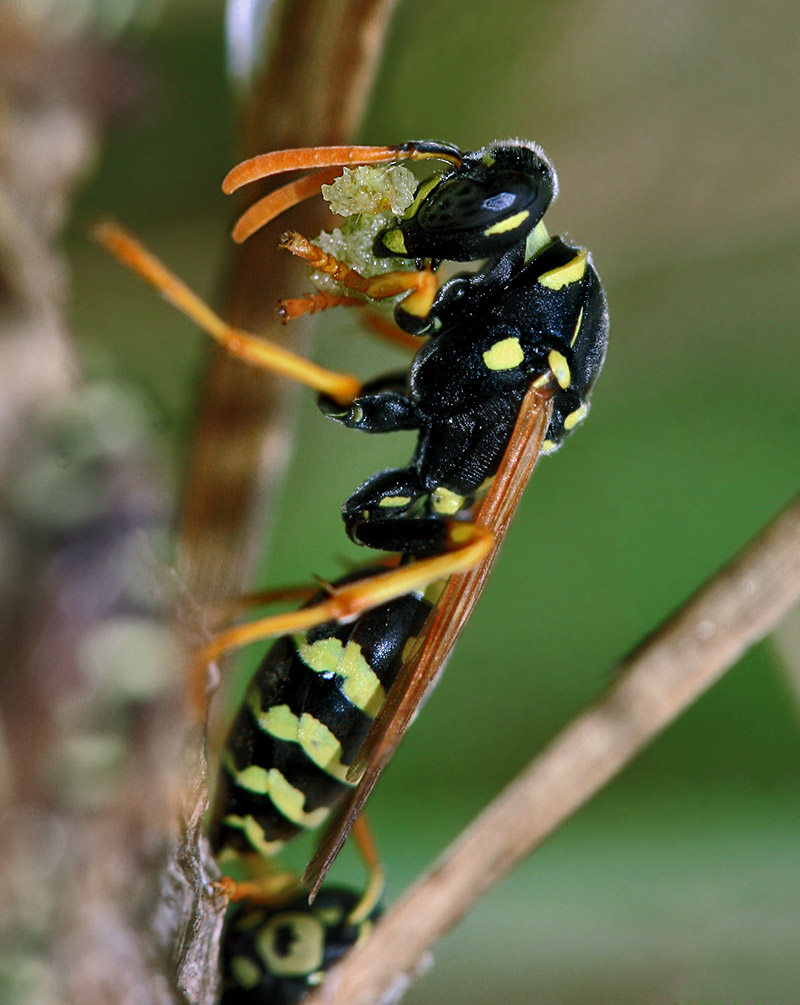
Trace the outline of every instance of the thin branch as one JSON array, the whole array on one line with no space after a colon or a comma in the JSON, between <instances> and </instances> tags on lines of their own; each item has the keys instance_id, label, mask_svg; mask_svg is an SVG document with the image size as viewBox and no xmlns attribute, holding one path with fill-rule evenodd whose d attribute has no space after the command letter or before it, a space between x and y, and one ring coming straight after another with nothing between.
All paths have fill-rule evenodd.
<instances>
[{"instance_id":1,"label":"thin branch","mask_svg":"<svg viewBox=\"0 0 800 1005\"><path fill-rule=\"evenodd\" d=\"M578 717L502 792L386 914L369 939L329 975L323 988L308 1000L309 1005L367 1005L398 989L418 967L425 951L458 922L483 893L496 883L629 763L640 750L731 667L745 651L772 630L800 598L800 496L749 545L622 663L614 685L591 707Z\"/></svg>"},{"instance_id":2,"label":"thin branch","mask_svg":"<svg viewBox=\"0 0 800 1005\"><path fill-rule=\"evenodd\" d=\"M248 369L223 350L209 346L209 367L200 393L181 521L180 571L190 589L201 601L217 601L248 590L263 548L274 496L281 483L289 456L288 428L295 395L286 381ZM255 67L238 106L240 157L272 149L351 142L376 72L394 0L281 0L270 5L262 46L269 54L262 67ZM303 324L283 328L276 310L277 300L293 288L299 273L297 263L276 251L278 230L268 229L233 249L222 313L226 321L269 338L302 353L307 351L308 328ZM320 199L294 209L291 223L304 233L318 233L328 216ZM230 208L235 216L245 207L235 201ZM266 5L246 5L254 13Z\"/></svg>"}]
</instances>

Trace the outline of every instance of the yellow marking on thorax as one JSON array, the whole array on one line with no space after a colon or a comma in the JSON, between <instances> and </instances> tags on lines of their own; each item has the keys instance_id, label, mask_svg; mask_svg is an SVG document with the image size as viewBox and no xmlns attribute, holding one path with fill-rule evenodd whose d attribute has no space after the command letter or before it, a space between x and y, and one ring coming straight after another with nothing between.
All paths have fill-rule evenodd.
<instances>
[{"instance_id":1,"label":"yellow marking on thorax","mask_svg":"<svg viewBox=\"0 0 800 1005\"><path fill-rule=\"evenodd\" d=\"M508 231L519 227L527 220L530 215L530 210L523 210L515 214L490 226L484 230L484 236L490 236Z\"/></svg>"},{"instance_id":2,"label":"yellow marking on thorax","mask_svg":"<svg viewBox=\"0 0 800 1005\"><path fill-rule=\"evenodd\" d=\"M548 364L559 385L562 389L566 389L571 382L571 374L569 366L565 356L557 350L553 349L548 353Z\"/></svg>"},{"instance_id":3,"label":"yellow marking on thorax","mask_svg":"<svg viewBox=\"0 0 800 1005\"><path fill-rule=\"evenodd\" d=\"M545 455L551 454L557 450L560 444L555 441L547 439L543 441L540 450L540 454Z\"/></svg>"},{"instance_id":4,"label":"yellow marking on thorax","mask_svg":"<svg viewBox=\"0 0 800 1005\"><path fill-rule=\"evenodd\" d=\"M399 495L400 496L387 496L382 498L379 502L379 508L401 507L411 503L411 497Z\"/></svg>"},{"instance_id":5,"label":"yellow marking on thorax","mask_svg":"<svg viewBox=\"0 0 800 1005\"><path fill-rule=\"evenodd\" d=\"M463 506L465 501L465 497L442 486L435 488L431 496L431 500L434 511L439 514L444 515L453 515L459 512Z\"/></svg>"},{"instance_id":6,"label":"yellow marking on thorax","mask_svg":"<svg viewBox=\"0 0 800 1005\"><path fill-rule=\"evenodd\" d=\"M518 338L510 337L494 344L483 353L483 361L488 369L497 371L513 369L520 365L525 357Z\"/></svg>"},{"instance_id":7,"label":"yellow marking on thorax","mask_svg":"<svg viewBox=\"0 0 800 1005\"><path fill-rule=\"evenodd\" d=\"M569 432L584 419L588 411L588 404L583 403L575 410L567 415L563 422L564 429Z\"/></svg>"},{"instance_id":8,"label":"yellow marking on thorax","mask_svg":"<svg viewBox=\"0 0 800 1005\"><path fill-rule=\"evenodd\" d=\"M574 329L572 337L570 341L570 347L574 346L578 336L580 329L582 321L583 315L583 307L581 307Z\"/></svg>"},{"instance_id":9,"label":"yellow marking on thorax","mask_svg":"<svg viewBox=\"0 0 800 1005\"><path fill-rule=\"evenodd\" d=\"M349 642L345 648L339 638L320 639L312 644L302 641L297 647L299 657L311 669L316 672L339 676L342 680L342 690L346 697L370 718L375 718L385 699L385 692L377 676L364 657L359 643Z\"/></svg>"},{"instance_id":10,"label":"yellow marking on thorax","mask_svg":"<svg viewBox=\"0 0 800 1005\"><path fill-rule=\"evenodd\" d=\"M588 253L582 250L572 259L563 265L542 274L538 280L539 284L554 290L559 290L566 286L582 279L585 273Z\"/></svg>"}]
</instances>

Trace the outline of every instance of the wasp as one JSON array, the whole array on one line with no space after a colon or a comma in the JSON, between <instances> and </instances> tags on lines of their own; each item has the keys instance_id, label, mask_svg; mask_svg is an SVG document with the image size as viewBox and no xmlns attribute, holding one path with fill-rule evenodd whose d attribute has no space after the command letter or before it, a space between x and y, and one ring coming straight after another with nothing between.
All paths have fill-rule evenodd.
<instances>
[{"instance_id":1,"label":"wasp","mask_svg":"<svg viewBox=\"0 0 800 1005\"><path fill-rule=\"evenodd\" d=\"M227 921L222 952L222 990L220 1005L265 1005L294 1005L323 980L326 972L350 949L367 937L381 910L375 905L366 918L353 921L353 915L358 907L360 896L348 888L326 884L312 905L308 904L307 894L298 892L289 900L279 906L243 903L234 906Z\"/></svg>"},{"instance_id":2,"label":"wasp","mask_svg":"<svg viewBox=\"0 0 800 1005\"><path fill-rule=\"evenodd\" d=\"M220 861L249 857L269 861L296 835L334 819L305 876L315 895L349 831L356 825L367 796L426 694L432 688L477 598L537 455L554 451L587 414L589 394L604 361L608 330L606 299L589 252L547 232L543 218L557 192L556 172L541 148L530 142L507 139L470 152L439 141L416 141L388 147L323 147L267 153L238 164L222 183L225 192L286 171L308 172L257 201L237 222L233 238L242 240L294 205L334 184L345 168L425 162L434 170L411 186L405 205L384 211L347 205L356 229L369 216L361 267L294 232L283 235L282 246L309 264L322 289L280 305L284 320L339 305L392 302L394 323L417 348L408 369L364 383L351 375L330 372L246 332L230 328L144 249L112 224L103 225L100 240L241 359L301 381L319 392L320 411L335 422L366 434L416 430L416 446L408 465L368 477L343 503L345 531L355 543L395 556L389 568L383 561L328 584L299 610L265 618L221 632L199 655L202 663L254 640L280 635L256 673L223 752L210 838ZM347 920L358 925L375 911L383 881L372 847L362 834L359 843L372 874L370 884ZM480 264L439 283L439 267L444 262ZM252 884L230 884L235 897L254 897ZM242 923L236 922L227 945L238 941ZM237 954L256 964L250 950Z\"/></svg>"}]
</instances>

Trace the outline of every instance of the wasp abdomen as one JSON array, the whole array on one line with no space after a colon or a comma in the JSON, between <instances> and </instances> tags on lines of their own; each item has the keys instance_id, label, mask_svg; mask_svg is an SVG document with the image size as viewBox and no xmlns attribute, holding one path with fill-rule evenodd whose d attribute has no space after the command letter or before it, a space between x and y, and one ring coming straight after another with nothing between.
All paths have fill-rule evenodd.
<instances>
[{"instance_id":1,"label":"wasp abdomen","mask_svg":"<svg viewBox=\"0 0 800 1005\"><path fill-rule=\"evenodd\" d=\"M222 758L222 769L211 837L218 855L256 852L268 857L301 831L319 827L352 787L345 776L402 663L405 646L421 631L432 605L420 595L412 593L369 611L347 626L329 622L304 635L282 638L273 645L247 693L247 698L232 727ZM373 575L375 569L342 579L340 584Z\"/></svg>"}]
</instances>

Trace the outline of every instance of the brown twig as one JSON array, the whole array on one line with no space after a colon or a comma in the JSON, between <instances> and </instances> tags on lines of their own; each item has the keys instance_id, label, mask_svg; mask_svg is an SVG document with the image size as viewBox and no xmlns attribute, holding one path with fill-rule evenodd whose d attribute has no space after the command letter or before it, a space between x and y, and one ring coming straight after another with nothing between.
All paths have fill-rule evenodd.
<instances>
[{"instance_id":1,"label":"brown twig","mask_svg":"<svg viewBox=\"0 0 800 1005\"><path fill-rule=\"evenodd\" d=\"M453 927L481 895L503 877L632 760L640 750L731 667L744 652L774 628L800 597L800 496L751 543L621 664L614 684L594 705L578 717L501 793L385 915L368 940L329 975L323 988L308 1000L309 1005L364 1005L378 1001L414 973L429 946Z\"/></svg>"},{"instance_id":2,"label":"brown twig","mask_svg":"<svg viewBox=\"0 0 800 1005\"><path fill-rule=\"evenodd\" d=\"M287 426L292 392L284 380L247 369L222 350L211 348L209 368L202 388L186 485L181 527L181 572L191 590L201 599L216 601L249 590L256 562L264 546L265 515L288 462ZM268 27L270 56L259 74L256 69L239 108L240 155L244 157L271 149L352 142L381 53L388 20L396 0L282 0L272 5ZM276 255L277 233L269 227L234 250L222 312L227 321L303 352L304 326L283 328L276 313L276 301L290 289L299 272L288 256ZM322 205L318 199L293 211L292 223L305 232L318 232L326 216Z\"/></svg>"}]
</instances>

